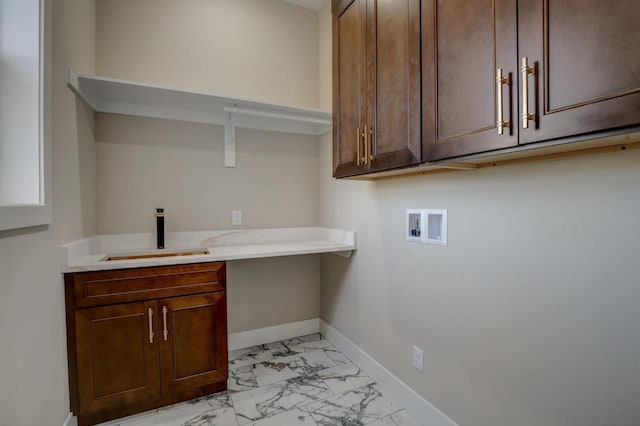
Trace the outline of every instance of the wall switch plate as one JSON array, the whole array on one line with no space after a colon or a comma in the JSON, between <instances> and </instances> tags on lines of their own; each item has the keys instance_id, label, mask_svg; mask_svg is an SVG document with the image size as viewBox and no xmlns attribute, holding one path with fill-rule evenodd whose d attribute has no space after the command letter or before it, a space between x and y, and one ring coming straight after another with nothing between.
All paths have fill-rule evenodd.
<instances>
[{"instance_id":1,"label":"wall switch plate","mask_svg":"<svg viewBox=\"0 0 640 426\"><path fill-rule=\"evenodd\" d=\"M242 225L242 211L238 211L232 211L232 225Z\"/></svg>"},{"instance_id":2,"label":"wall switch plate","mask_svg":"<svg viewBox=\"0 0 640 426\"><path fill-rule=\"evenodd\" d=\"M423 370L423 350L415 346L413 348L413 367L418 370L422 372Z\"/></svg>"}]
</instances>

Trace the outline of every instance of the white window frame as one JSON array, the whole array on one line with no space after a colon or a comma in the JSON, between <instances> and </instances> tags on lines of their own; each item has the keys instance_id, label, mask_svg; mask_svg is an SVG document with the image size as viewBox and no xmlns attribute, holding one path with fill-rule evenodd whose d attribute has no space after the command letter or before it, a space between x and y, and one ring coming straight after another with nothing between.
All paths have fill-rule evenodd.
<instances>
[{"instance_id":1,"label":"white window frame","mask_svg":"<svg viewBox=\"0 0 640 426\"><path fill-rule=\"evenodd\" d=\"M47 32L51 30L50 19L50 10L45 0L39 0L39 33L40 45L39 72L40 76L39 81L39 152L40 158L39 183L40 203L31 205L0 205L0 231L51 224L52 220L52 207L51 158L51 126L50 117L51 109L48 107L51 99L51 91L50 87L51 71L50 57L51 47L51 38Z\"/></svg>"}]
</instances>

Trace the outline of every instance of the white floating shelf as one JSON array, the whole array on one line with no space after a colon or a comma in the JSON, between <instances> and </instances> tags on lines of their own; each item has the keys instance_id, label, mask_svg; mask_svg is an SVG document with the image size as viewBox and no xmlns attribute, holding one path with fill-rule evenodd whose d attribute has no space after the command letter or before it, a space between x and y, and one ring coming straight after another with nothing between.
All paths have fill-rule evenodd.
<instances>
[{"instance_id":1,"label":"white floating shelf","mask_svg":"<svg viewBox=\"0 0 640 426\"><path fill-rule=\"evenodd\" d=\"M308 135L321 135L332 128L332 113L327 111L260 102L244 99L182 90L111 78L77 74L69 69L68 86L96 112L120 114L211 124L225 125L225 166L235 168L235 127L239 127Z\"/></svg>"}]
</instances>

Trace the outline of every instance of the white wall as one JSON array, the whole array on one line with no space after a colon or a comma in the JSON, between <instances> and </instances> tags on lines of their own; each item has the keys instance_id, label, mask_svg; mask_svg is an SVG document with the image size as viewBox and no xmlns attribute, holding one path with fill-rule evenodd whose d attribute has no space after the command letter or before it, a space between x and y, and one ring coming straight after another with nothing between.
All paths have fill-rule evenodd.
<instances>
[{"instance_id":1,"label":"white wall","mask_svg":"<svg viewBox=\"0 0 640 426\"><path fill-rule=\"evenodd\" d=\"M337 181L331 178L331 136L321 138L321 224L358 231L358 250L350 261L324 255L322 265L322 317L460 425L489 426L591 426L640 424L640 411L637 404L640 391L640 324L637 248L640 237L637 214L640 209L640 152L633 151L580 158L419 177L408 177L376 182ZM403 240L406 208L447 208L449 213L449 247L427 246ZM411 368L413 344L424 349L424 374ZM321 28L331 20L328 9L321 11ZM331 57L321 53L321 64Z\"/></svg>"},{"instance_id":2,"label":"white wall","mask_svg":"<svg viewBox=\"0 0 640 426\"><path fill-rule=\"evenodd\" d=\"M185 231L215 229L231 229L231 210L243 210L243 224L233 229L272 227L308 226L318 224L318 137L269 132L238 128L237 133L237 168L224 168L224 128L220 126L107 114L96 114L98 216L98 232L105 234L137 232L155 232L155 207L164 207L166 231Z\"/></svg>"},{"instance_id":3,"label":"white wall","mask_svg":"<svg viewBox=\"0 0 640 426\"><path fill-rule=\"evenodd\" d=\"M97 2L97 71L103 75L199 91L210 92L271 102L313 107L317 106L318 68L317 43L318 37L316 12L276 0L110 0Z\"/></svg>"},{"instance_id":4,"label":"white wall","mask_svg":"<svg viewBox=\"0 0 640 426\"><path fill-rule=\"evenodd\" d=\"M227 292L228 332L233 333L316 318L320 317L320 258L316 255L285 257L227 262Z\"/></svg>"},{"instance_id":5,"label":"white wall","mask_svg":"<svg viewBox=\"0 0 640 426\"><path fill-rule=\"evenodd\" d=\"M94 17L95 3L91 0L58 0L45 2L49 10L46 40L52 40L53 74L47 83L52 85L52 107L46 113L52 114L53 174L53 221L52 225L0 233L0 358L0 424L14 426L61 425L69 412L63 289L58 257L58 245L92 234L95 229L93 114L84 108L66 86L66 70L69 65L82 72L92 72L94 64Z\"/></svg>"},{"instance_id":6,"label":"white wall","mask_svg":"<svg viewBox=\"0 0 640 426\"><path fill-rule=\"evenodd\" d=\"M219 126L106 114L96 114L97 168L97 229L99 233L155 232L155 207L165 207L167 231L231 229L231 210L243 210L243 225L232 229L276 227L315 226L319 223L318 142L316 137L243 129L237 130L237 168L224 168L224 128ZM96 3L97 74L198 91L219 93L299 106L316 107L318 102L318 20L315 12L277 0L190 0L177 2L172 0L110 0ZM319 317L319 256L228 262L228 320L230 333Z\"/></svg>"}]
</instances>

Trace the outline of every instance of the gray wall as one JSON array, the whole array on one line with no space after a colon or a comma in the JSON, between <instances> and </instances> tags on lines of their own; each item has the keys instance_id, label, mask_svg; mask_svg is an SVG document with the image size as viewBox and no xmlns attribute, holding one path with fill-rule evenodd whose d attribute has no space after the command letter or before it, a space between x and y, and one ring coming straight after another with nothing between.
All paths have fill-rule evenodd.
<instances>
[{"instance_id":1,"label":"gray wall","mask_svg":"<svg viewBox=\"0 0 640 426\"><path fill-rule=\"evenodd\" d=\"M465 172L367 182L336 181L331 178L331 136L321 138L321 192L322 224L358 231L358 250L350 261L324 255L322 265L322 317L460 425L487 426L591 426L640 424L638 400L640 393L640 291L637 246L640 241L640 151L634 151ZM438 247L407 242L403 236L406 208L448 208L449 247ZM424 349L424 373L420 373L411 366L413 344ZM331 25L327 8L321 14L320 27ZM321 67L329 68L330 57L321 51Z\"/></svg>"},{"instance_id":2,"label":"gray wall","mask_svg":"<svg viewBox=\"0 0 640 426\"><path fill-rule=\"evenodd\" d=\"M52 85L52 107L47 109L52 118L53 222L50 226L38 227L0 233L0 386L0 425L22 426L45 425L62 425L69 411L63 288L58 253L60 245L93 234L95 230L95 214L93 116L66 86L67 66L84 73L94 72L94 22L95 2L91 0L57 0L45 2L50 12L46 40L52 40L52 78L46 82Z\"/></svg>"}]
</instances>

